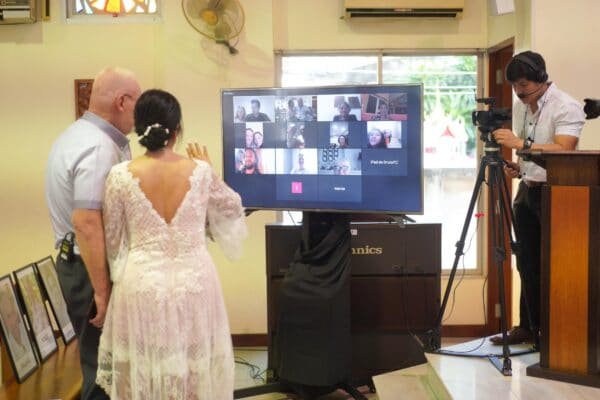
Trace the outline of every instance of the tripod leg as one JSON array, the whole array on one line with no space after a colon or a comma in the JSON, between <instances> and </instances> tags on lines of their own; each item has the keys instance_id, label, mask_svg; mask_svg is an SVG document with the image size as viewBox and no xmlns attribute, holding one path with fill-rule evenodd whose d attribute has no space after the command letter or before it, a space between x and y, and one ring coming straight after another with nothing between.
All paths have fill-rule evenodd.
<instances>
[{"instance_id":1,"label":"tripod leg","mask_svg":"<svg viewBox=\"0 0 600 400\"><path fill-rule=\"evenodd\" d=\"M512 207L508 206L505 213L506 219L506 224L508 227L512 226L514 233L514 240L510 228L508 231L511 238L511 248L517 259L517 263L519 264L521 259L521 246L520 235L514 212ZM534 349L539 349L539 338L538 329L539 329L533 321L531 307L528 300L526 285L521 284L521 290L524 294L525 303L527 311L527 316L530 328L534 338ZM503 193L502 194L505 200L505 204L510 205L511 201L506 180L504 174L501 177Z\"/></svg>"},{"instance_id":2,"label":"tripod leg","mask_svg":"<svg viewBox=\"0 0 600 400\"><path fill-rule=\"evenodd\" d=\"M351 395L353 399L358 400L367 400L367 398L359 391L349 383L345 383L345 384L340 385L340 388L350 395Z\"/></svg>"},{"instance_id":3,"label":"tripod leg","mask_svg":"<svg viewBox=\"0 0 600 400\"><path fill-rule=\"evenodd\" d=\"M506 201L506 197L502 190L501 183L503 182L504 174L501 161L491 165L489 175L490 197L490 201L492 209L490 213L491 237L491 243L493 244L494 258L498 274L499 292L499 299L501 311L501 327L503 343L503 362L501 366L490 359L499 370L506 376L512 375L510 355L510 350L508 345L506 304L505 293L503 264L506 258L505 243L505 233L510 231L511 226L503 224L507 222L505 216L507 206Z\"/></svg>"},{"instance_id":4,"label":"tripod leg","mask_svg":"<svg viewBox=\"0 0 600 400\"><path fill-rule=\"evenodd\" d=\"M426 351L433 351L438 350L441 346L440 339L442 321L445 312L460 258L463 254L466 237L470 223L480 191L481 185L485 181L486 157L482 157L477 178L471 197L463 226L459 240L456 245L455 257L444 294L440 310L436 319L434 327L426 347Z\"/></svg>"}]
</instances>

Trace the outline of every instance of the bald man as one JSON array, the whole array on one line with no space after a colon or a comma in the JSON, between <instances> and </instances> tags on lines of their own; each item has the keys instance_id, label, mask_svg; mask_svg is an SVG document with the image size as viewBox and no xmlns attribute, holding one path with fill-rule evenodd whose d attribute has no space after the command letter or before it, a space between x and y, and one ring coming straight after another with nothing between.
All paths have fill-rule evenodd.
<instances>
[{"instance_id":1,"label":"bald man","mask_svg":"<svg viewBox=\"0 0 600 400\"><path fill-rule=\"evenodd\" d=\"M103 70L95 77L88 111L61 134L51 148L46 171L46 197L55 237L55 248L60 249L57 258L57 271L69 314L79 340L81 364L83 378L82 399L107 399L107 395L95 383L98 344L111 290L110 280L105 253L102 212L105 178L113 165L131 159L127 136L132 130L134 122L133 113L135 103L142 92L134 74L126 69L110 67Z\"/></svg>"}]
</instances>

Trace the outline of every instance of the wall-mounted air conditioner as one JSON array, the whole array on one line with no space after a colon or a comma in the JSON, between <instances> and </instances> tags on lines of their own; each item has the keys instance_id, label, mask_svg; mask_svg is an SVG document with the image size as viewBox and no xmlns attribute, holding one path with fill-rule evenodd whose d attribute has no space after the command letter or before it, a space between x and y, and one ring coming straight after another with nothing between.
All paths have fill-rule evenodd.
<instances>
[{"instance_id":1,"label":"wall-mounted air conditioner","mask_svg":"<svg viewBox=\"0 0 600 400\"><path fill-rule=\"evenodd\" d=\"M353 19L360 18L457 18L461 16L464 8L464 0L343 0L344 18L349 18Z\"/></svg>"},{"instance_id":2,"label":"wall-mounted air conditioner","mask_svg":"<svg viewBox=\"0 0 600 400\"><path fill-rule=\"evenodd\" d=\"M36 17L35 6L36 0L0 0L0 24L13 24L32 23L36 21Z\"/></svg>"}]
</instances>

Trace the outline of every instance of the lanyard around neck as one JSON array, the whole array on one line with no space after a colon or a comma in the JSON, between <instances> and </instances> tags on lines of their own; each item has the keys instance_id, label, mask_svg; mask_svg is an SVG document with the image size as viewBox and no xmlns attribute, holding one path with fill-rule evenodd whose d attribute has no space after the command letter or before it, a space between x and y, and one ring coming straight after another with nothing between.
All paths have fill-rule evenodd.
<instances>
[{"instance_id":1,"label":"lanyard around neck","mask_svg":"<svg viewBox=\"0 0 600 400\"><path fill-rule=\"evenodd\" d=\"M543 96L544 96L544 99L538 111L538 115L534 123L533 128L531 135L527 135L527 139L531 140L533 143L535 139L536 130L538 122L541 116L542 111L547 101L548 89L547 89ZM527 113L530 107L531 106L527 105L524 116L523 129L524 136L525 136L526 130L527 117ZM532 119L534 115L535 114L532 114Z\"/></svg>"}]
</instances>

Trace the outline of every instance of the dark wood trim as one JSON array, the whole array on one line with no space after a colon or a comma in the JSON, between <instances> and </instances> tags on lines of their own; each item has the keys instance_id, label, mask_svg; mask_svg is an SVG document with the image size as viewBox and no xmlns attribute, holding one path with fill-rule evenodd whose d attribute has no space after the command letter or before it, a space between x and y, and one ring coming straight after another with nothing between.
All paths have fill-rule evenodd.
<instances>
[{"instance_id":1,"label":"dark wood trim","mask_svg":"<svg viewBox=\"0 0 600 400\"><path fill-rule=\"evenodd\" d=\"M268 343L268 338L267 333L257 333L253 334L232 334L232 341L234 347L267 347Z\"/></svg>"},{"instance_id":2,"label":"dark wood trim","mask_svg":"<svg viewBox=\"0 0 600 400\"><path fill-rule=\"evenodd\" d=\"M551 219L551 186L542 186L541 223L541 254L540 277L540 310L549 310L550 296L550 257L551 235L550 229ZM540 312L540 368L549 368L549 344L550 340L549 311Z\"/></svg>"},{"instance_id":3,"label":"dark wood trim","mask_svg":"<svg viewBox=\"0 0 600 400\"><path fill-rule=\"evenodd\" d=\"M590 186L590 195L589 233L588 276L588 291L589 295L588 302L588 374L600 374L600 267L600 246L596 245L600 240L600 208L593 205L600 204L600 188L597 186Z\"/></svg>"},{"instance_id":4,"label":"dark wood trim","mask_svg":"<svg viewBox=\"0 0 600 400\"><path fill-rule=\"evenodd\" d=\"M487 336L486 325L444 325L442 328L442 337L482 337ZM268 347L268 335L265 333L257 333L255 334L232 334L233 347Z\"/></svg>"},{"instance_id":5,"label":"dark wood trim","mask_svg":"<svg viewBox=\"0 0 600 400\"><path fill-rule=\"evenodd\" d=\"M510 39L489 49L488 84L489 91L488 96L496 98L496 108L512 108L512 87L504 80L504 71L514 52L514 40ZM501 330L500 318L496 317L496 305L499 301L499 276L494 258L494 252L489 249L487 260L488 291L487 296L487 318L484 335L468 335L472 336L484 336L497 333ZM512 275L510 242L508 232L505 232L506 238L505 244L506 254L505 261L502 265L507 319L507 328L510 329L512 322ZM488 203L486 228L489 239L491 236L490 215L494 208ZM510 160L512 156L512 150L503 147L501 156L505 159ZM496 70L502 70L502 82L496 82ZM512 186L509 178L507 182L509 196L512 197ZM504 225L504 220L498 222ZM511 210L504 210L510 213ZM489 243L485 245L489 248ZM488 193L489 200L489 188Z\"/></svg>"},{"instance_id":6,"label":"dark wood trim","mask_svg":"<svg viewBox=\"0 0 600 400\"><path fill-rule=\"evenodd\" d=\"M441 337L483 337L488 336L487 325L443 325L441 331Z\"/></svg>"},{"instance_id":7,"label":"dark wood trim","mask_svg":"<svg viewBox=\"0 0 600 400\"><path fill-rule=\"evenodd\" d=\"M596 387L600 388L600 375L587 375L564 372L541 367L539 363L537 363L526 368L526 374L529 376L554 380L581 385Z\"/></svg>"},{"instance_id":8,"label":"dark wood trim","mask_svg":"<svg viewBox=\"0 0 600 400\"><path fill-rule=\"evenodd\" d=\"M488 53L490 54L495 53L509 47L513 48L514 44L514 38L509 38L487 49Z\"/></svg>"}]
</instances>

